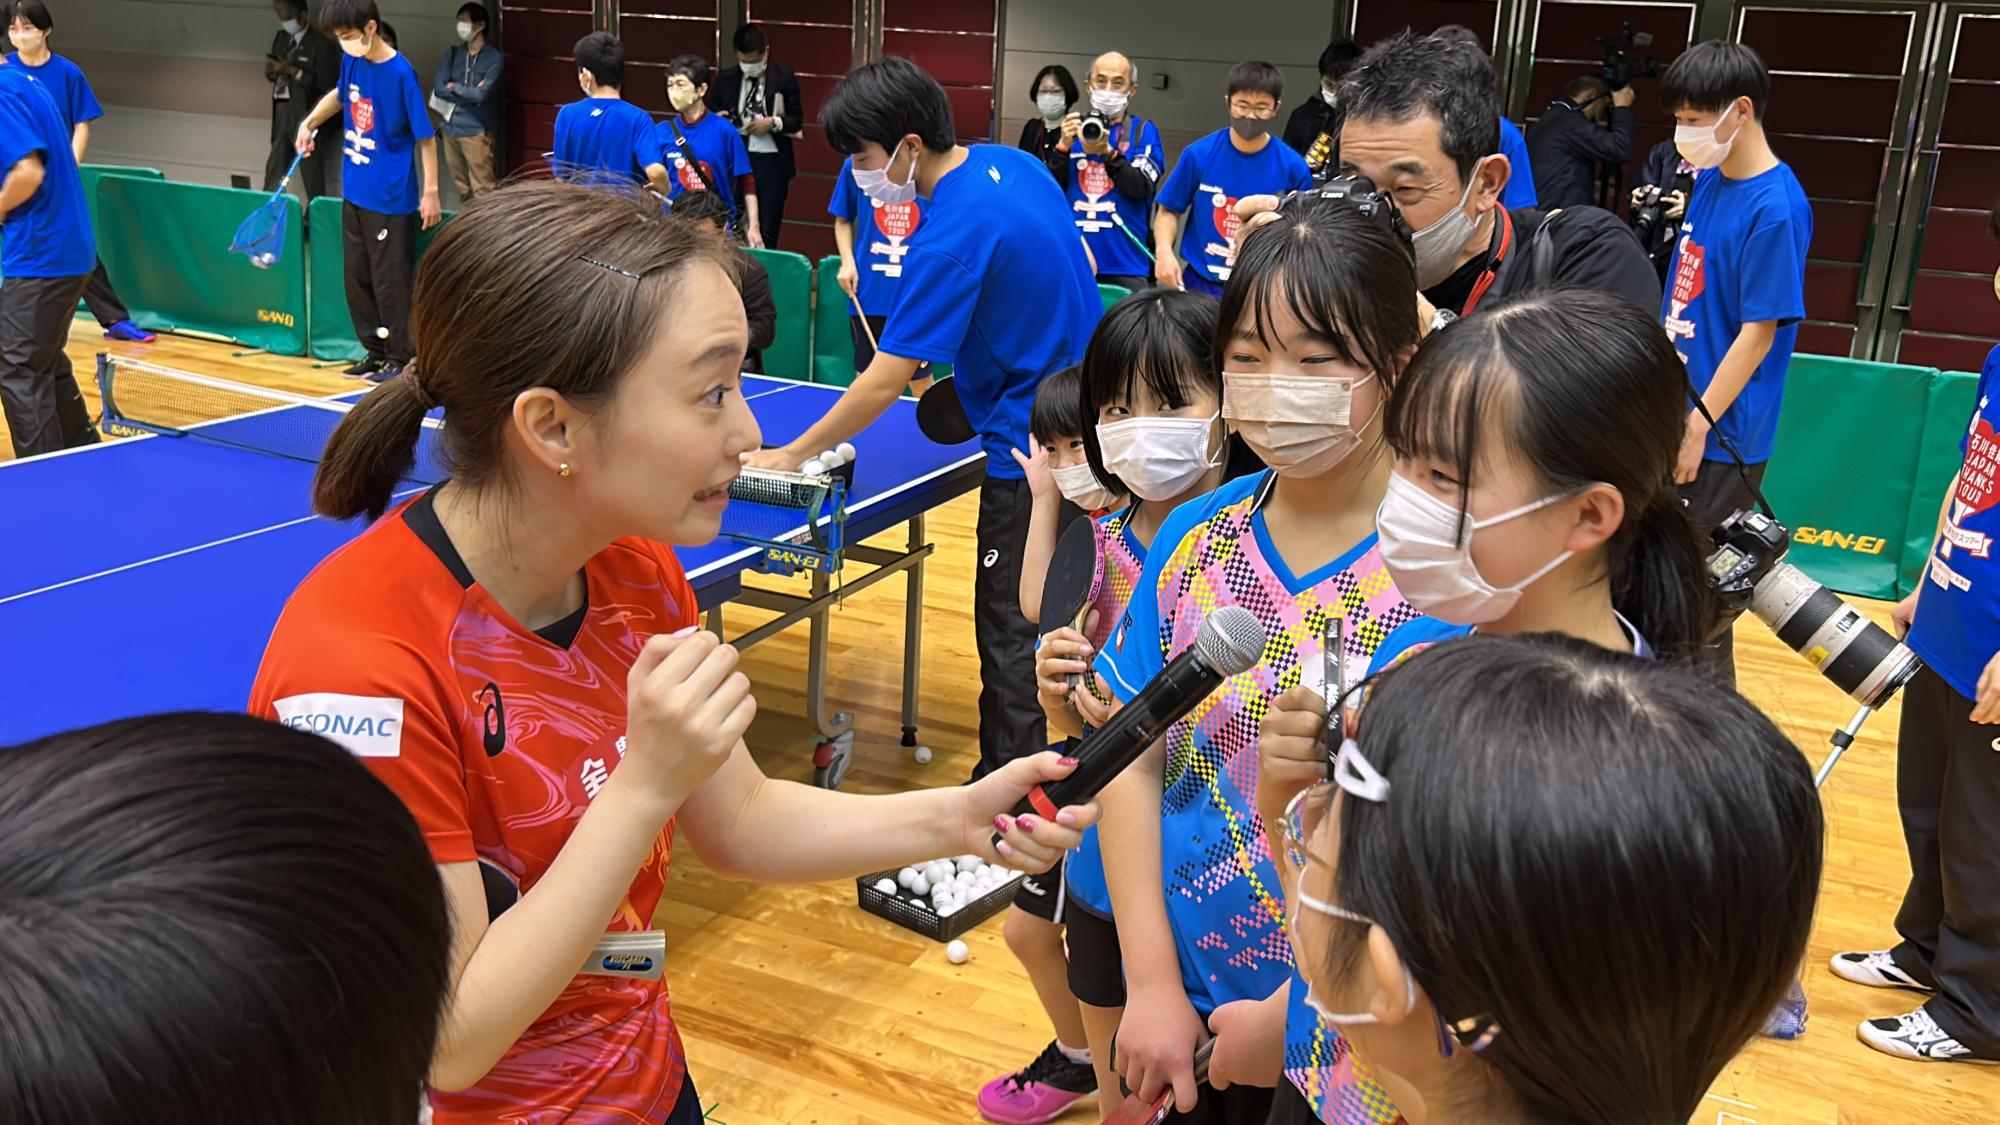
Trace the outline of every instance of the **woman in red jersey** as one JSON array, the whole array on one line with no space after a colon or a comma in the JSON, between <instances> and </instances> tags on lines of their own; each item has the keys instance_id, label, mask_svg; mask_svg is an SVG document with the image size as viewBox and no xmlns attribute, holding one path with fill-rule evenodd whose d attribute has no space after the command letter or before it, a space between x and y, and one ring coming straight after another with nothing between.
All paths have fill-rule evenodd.
<instances>
[{"instance_id":1,"label":"woman in red jersey","mask_svg":"<svg viewBox=\"0 0 2000 1125\"><path fill-rule=\"evenodd\" d=\"M421 826L452 903L454 995L430 1083L437 1122L699 1122L700 1114L663 982L577 974L604 931L647 929L662 894L675 823L709 868L739 880L818 881L950 854L978 852L1022 869L1045 870L1095 817L1095 806L1063 810L1054 821L1005 815L1033 785L1069 772L1053 753L1018 761L971 786L862 798L766 779L741 742L756 706L734 649L698 627L697 603L669 544L702 544L716 536L741 455L760 446L738 375L748 335L723 244L660 215L657 205L560 183L535 181L484 194L437 237L417 275L413 324L419 363L366 398L332 436L315 483L315 508L329 517L386 516L319 566L292 595L264 656L250 710L342 741L399 794ZM451 480L426 491L405 484L426 413L441 406ZM505 878L519 900L490 920L483 881Z\"/></svg>"}]
</instances>

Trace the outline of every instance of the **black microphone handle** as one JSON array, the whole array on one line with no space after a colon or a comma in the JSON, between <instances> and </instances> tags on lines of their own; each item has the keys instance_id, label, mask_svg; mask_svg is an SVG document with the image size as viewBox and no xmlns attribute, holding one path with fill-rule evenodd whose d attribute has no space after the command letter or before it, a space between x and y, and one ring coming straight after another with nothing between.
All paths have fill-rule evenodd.
<instances>
[{"instance_id":1,"label":"black microphone handle","mask_svg":"<svg viewBox=\"0 0 2000 1125\"><path fill-rule=\"evenodd\" d=\"M1084 739L1074 755L1080 763L1070 776L1035 787L1010 811L1013 817L1036 815L1052 820L1058 809L1090 800L1135 761L1176 723L1224 682L1227 677L1201 657L1197 648L1191 646L1172 661L1102 727Z\"/></svg>"}]
</instances>

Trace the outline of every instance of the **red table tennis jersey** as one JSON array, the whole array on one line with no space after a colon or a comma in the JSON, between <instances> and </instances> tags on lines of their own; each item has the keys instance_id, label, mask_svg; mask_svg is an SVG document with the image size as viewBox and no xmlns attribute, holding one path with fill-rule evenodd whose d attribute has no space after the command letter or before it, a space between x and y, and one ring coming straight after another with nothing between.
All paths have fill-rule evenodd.
<instances>
[{"instance_id":1,"label":"red table tennis jersey","mask_svg":"<svg viewBox=\"0 0 2000 1125\"><path fill-rule=\"evenodd\" d=\"M698 623L698 606L678 561L668 546L635 539L618 539L584 565L588 604L567 645L521 626L474 581L438 524L428 493L395 510L323 562L293 592L275 628L252 690L250 712L342 742L404 800L439 864L480 860L505 872L524 893L543 875L623 756L628 668L650 636ZM673 1108L685 1079L685 1056L664 982L578 976L477 1086L459 1093L431 1092L436 1123L658 1122ZM672 823L668 823L606 930L648 929L668 874Z\"/></svg>"}]
</instances>

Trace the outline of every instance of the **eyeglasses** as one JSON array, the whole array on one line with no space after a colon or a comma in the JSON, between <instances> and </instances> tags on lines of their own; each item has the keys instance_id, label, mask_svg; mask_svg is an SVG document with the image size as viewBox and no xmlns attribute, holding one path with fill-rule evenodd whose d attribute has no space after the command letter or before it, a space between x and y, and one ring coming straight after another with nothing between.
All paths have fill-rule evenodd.
<instances>
[{"instance_id":1,"label":"eyeglasses","mask_svg":"<svg viewBox=\"0 0 2000 1125\"><path fill-rule=\"evenodd\" d=\"M1259 119L1271 119L1275 117L1276 109L1275 105L1251 104L1233 100L1228 103L1230 111L1235 115L1245 117Z\"/></svg>"}]
</instances>

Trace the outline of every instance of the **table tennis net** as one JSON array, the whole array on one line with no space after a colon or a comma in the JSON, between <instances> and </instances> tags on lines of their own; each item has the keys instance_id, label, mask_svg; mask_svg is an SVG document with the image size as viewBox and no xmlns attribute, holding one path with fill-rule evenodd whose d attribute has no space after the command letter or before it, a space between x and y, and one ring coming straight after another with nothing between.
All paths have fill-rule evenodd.
<instances>
[{"instance_id":1,"label":"table tennis net","mask_svg":"<svg viewBox=\"0 0 2000 1125\"><path fill-rule=\"evenodd\" d=\"M309 463L317 463L332 433L353 405L252 385L133 360L101 358L98 371L103 431L114 436L152 434L196 439ZM415 468L405 479L432 484L446 478L436 450L436 429L442 424L427 418Z\"/></svg>"}]
</instances>

